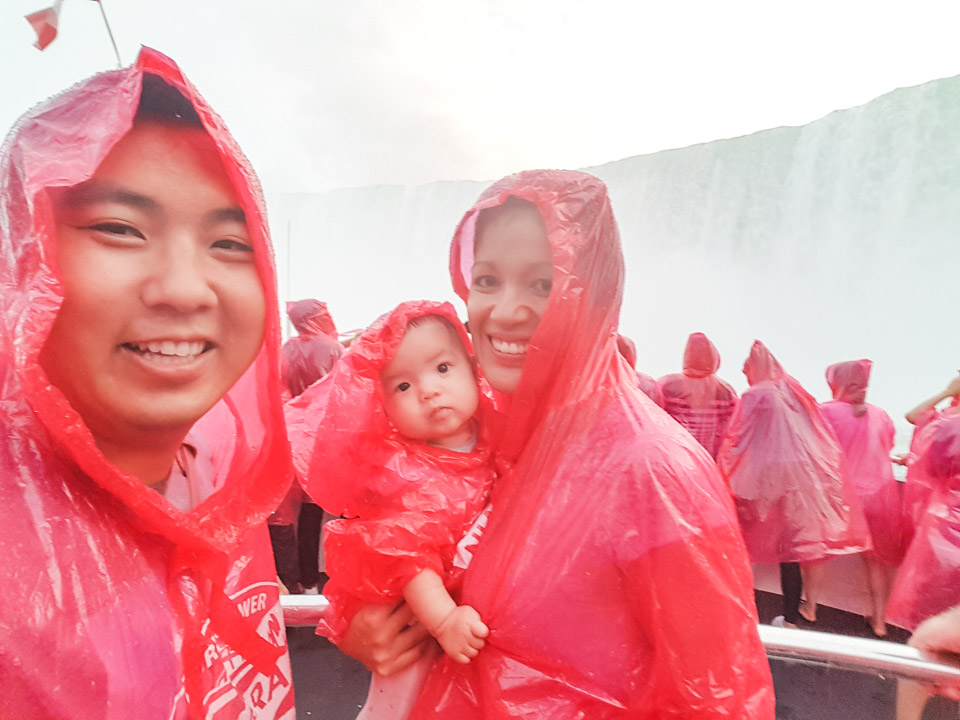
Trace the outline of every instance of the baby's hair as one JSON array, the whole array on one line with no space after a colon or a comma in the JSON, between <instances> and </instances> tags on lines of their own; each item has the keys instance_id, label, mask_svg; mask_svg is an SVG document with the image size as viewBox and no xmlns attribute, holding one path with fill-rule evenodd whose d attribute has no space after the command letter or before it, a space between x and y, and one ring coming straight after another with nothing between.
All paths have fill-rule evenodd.
<instances>
[{"instance_id":1,"label":"baby's hair","mask_svg":"<svg viewBox=\"0 0 960 720\"><path fill-rule=\"evenodd\" d=\"M516 212L529 212L535 214L543 225L543 218L535 204L510 194L503 204L485 209L478 214L474 236L475 240L480 238L485 230L492 224L504 216Z\"/></svg>"},{"instance_id":2,"label":"baby's hair","mask_svg":"<svg viewBox=\"0 0 960 720\"><path fill-rule=\"evenodd\" d=\"M434 322L442 324L456 341L458 345L462 347L465 353L469 354L465 346L457 329L449 319L441 315L435 314L427 314L410 319L408 325L408 329L414 327L420 327L430 322Z\"/></svg>"},{"instance_id":3,"label":"baby's hair","mask_svg":"<svg viewBox=\"0 0 960 720\"><path fill-rule=\"evenodd\" d=\"M152 122L180 127L203 129L201 120L193 105L178 89L168 83L160 76L144 72L140 99L134 123Z\"/></svg>"}]
</instances>

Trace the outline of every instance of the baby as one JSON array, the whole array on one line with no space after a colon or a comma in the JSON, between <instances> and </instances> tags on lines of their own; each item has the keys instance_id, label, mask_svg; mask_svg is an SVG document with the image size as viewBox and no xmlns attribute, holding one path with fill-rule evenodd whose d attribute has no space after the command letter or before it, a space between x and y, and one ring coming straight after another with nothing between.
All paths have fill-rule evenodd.
<instances>
[{"instance_id":1,"label":"baby","mask_svg":"<svg viewBox=\"0 0 960 720\"><path fill-rule=\"evenodd\" d=\"M412 302L403 304L374 323L345 354L332 373L287 407L295 458L305 444L311 447L305 490L325 509L348 518L326 524L324 547L329 582L323 590L331 605L317 631L338 642L358 608L366 604L404 601L452 659L466 664L482 649L489 630L472 607L457 604L449 592L458 579L453 559L459 542L487 504L493 473L489 449L480 441L476 416L481 397L466 333L449 303ZM376 678L363 717L402 717L405 713L393 704L383 715L371 714L381 678ZM391 696L405 695L413 702L420 679L404 683L405 690L390 689Z\"/></svg>"}]
</instances>

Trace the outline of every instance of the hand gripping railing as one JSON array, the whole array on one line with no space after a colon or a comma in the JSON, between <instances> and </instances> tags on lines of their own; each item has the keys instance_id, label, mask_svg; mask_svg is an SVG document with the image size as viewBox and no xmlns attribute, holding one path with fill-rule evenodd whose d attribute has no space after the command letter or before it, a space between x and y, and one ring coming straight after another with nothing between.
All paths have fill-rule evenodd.
<instances>
[{"instance_id":1,"label":"hand gripping railing","mask_svg":"<svg viewBox=\"0 0 960 720\"><path fill-rule=\"evenodd\" d=\"M759 633L768 658L829 666L838 669L911 680L931 685L960 687L960 660L957 656L928 653L901 644L820 632L759 625ZM322 595L286 595L281 597L285 623L289 626L315 626L328 603Z\"/></svg>"}]
</instances>

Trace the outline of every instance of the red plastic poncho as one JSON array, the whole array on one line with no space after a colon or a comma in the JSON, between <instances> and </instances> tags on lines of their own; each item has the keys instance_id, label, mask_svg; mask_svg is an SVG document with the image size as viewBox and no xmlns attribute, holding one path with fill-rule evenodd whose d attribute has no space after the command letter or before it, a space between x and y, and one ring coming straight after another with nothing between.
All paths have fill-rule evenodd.
<instances>
[{"instance_id":1,"label":"red plastic poncho","mask_svg":"<svg viewBox=\"0 0 960 720\"><path fill-rule=\"evenodd\" d=\"M866 522L846 471L841 448L815 400L790 376L785 373L779 363L760 341L756 341L744 366L744 372L751 387L743 394L717 458L718 465L734 496L745 541L754 562L808 562L835 555L863 552L871 548Z\"/></svg>"},{"instance_id":2,"label":"red plastic poncho","mask_svg":"<svg viewBox=\"0 0 960 720\"><path fill-rule=\"evenodd\" d=\"M324 551L330 580L323 590L331 604L318 631L337 641L360 605L401 600L403 587L421 571L430 568L450 583L454 581L453 551L487 502L494 474L488 445L483 440L470 452L455 452L402 437L395 431L384 411L380 372L393 358L411 320L431 314L446 318L456 329L468 353L472 352L468 337L451 304L422 301L404 303L375 322L349 349L329 375L288 404L287 414L294 454L307 469L304 484L309 495L329 512L355 519L332 521L325 526Z\"/></svg>"},{"instance_id":3,"label":"red plastic poncho","mask_svg":"<svg viewBox=\"0 0 960 720\"><path fill-rule=\"evenodd\" d=\"M252 170L221 122L168 58L144 48L135 67L98 75L43 103L21 119L6 142L0 162L0 284L2 288L0 379L0 557L0 716L85 719L185 718L188 691L191 718L290 717L294 715L290 665L265 518L287 490L289 458L280 399L279 328L275 275L262 198ZM211 494L190 512L180 512L152 488L108 462L96 447L90 431L59 390L50 385L37 359L64 297L56 269L54 223L45 188L72 186L89 178L114 144L131 128L145 72L157 75L178 89L193 104L216 145L244 209L268 309L264 344L249 370L193 430L184 447L184 470L195 486Z\"/></svg>"},{"instance_id":4,"label":"red plastic poncho","mask_svg":"<svg viewBox=\"0 0 960 720\"><path fill-rule=\"evenodd\" d=\"M307 299L287 304L287 310L291 321L299 333L297 337L290 338L283 346L283 352L286 368L286 380L291 396L296 397L312 384L328 373L340 357L343 349L337 338L336 328L325 303L312 299Z\"/></svg>"},{"instance_id":5,"label":"red plastic poncho","mask_svg":"<svg viewBox=\"0 0 960 720\"><path fill-rule=\"evenodd\" d=\"M501 400L509 408L494 444L506 474L495 482L490 518L465 576L462 602L476 608L491 631L486 647L466 666L442 657L433 668L411 718L662 718L666 717L773 718L774 700L767 660L757 634L751 574L731 503L709 455L638 389L631 371L617 354L616 328L625 277L619 236L604 184L594 177L577 172L535 171L508 177L488 189L460 223L452 245L451 266L456 293L467 298L477 213L514 195L536 204L544 219L555 264L550 302L532 339L517 393Z\"/></svg>"},{"instance_id":6,"label":"red plastic poncho","mask_svg":"<svg viewBox=\"0 0 960 720\"><path fill-rule=\"evenodd\" d=\"M917 527L922 520L933 488L936 484L928 475L925 464L918 462L922 449L928 446L931 434L938 425L936 421L955 415L960 398L955 397L948 408L942 411L932 407L922 412L917 419L912 437L908 456L906 481L903 488L903 518L904 526L903 549L909 548Z\"/></svg>"},{"instance_id":7,"label":"red plastic poncho","mask_svg":"<svg viewBox=\"0 0 960 720\"><path fill-rule=\"evenodd\" d=\"M960 417L951 415L935 421L933 432L926 437L918 462L924 465L928 475L936 484L921 523L900 567L887 609L887 618L895 624L912 631L923 621L960 603Z\"/></svg>"},{"instance_id":8,"label":"red plastic poncho","mask_svg":"<svg viewBox=\"0 0 960 720\"><path fill-rule=\"evenodd\" d=\"M702 333L694 333L689 336L684 355L683 372L667 375L657 381L663 397L663 407L672 416L705 447L712 457L716 456L730 420L737 406L738 398L734 389L715 374L720 365L720 355L711 341Z\"/></svg>"},{"instance_id":9,"label":"red plastic poncho","mask_svg":"<svg viewBox=\"0 0 960 720\"><path fill-rule=\"evenodd\" d=\"M899 483L894 477L890 456L894 443L894 425L888 414L880 408L864 402L872 363L869 359L832 364L826 371L827 381L835 399L821 405L821 410L833 428L844 454L846 466L854 489L859 497L870 531L873 548L872 555L886 564L897 565L903 558L903 517Z\"/></svg>"}]
</instances>

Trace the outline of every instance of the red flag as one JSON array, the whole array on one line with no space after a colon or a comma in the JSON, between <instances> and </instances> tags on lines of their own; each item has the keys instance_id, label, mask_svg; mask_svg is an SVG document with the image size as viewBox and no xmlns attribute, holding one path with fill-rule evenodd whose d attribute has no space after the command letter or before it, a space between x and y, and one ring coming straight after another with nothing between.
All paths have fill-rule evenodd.
<instances>
[{"instance_id":1,"label":"red flag","mask_svg":"<svg viewBox=\"0 0 960 720\"><path fill-rule=\"evenodd\" d=\"M33 46L40 50L44 50L57 36L57 29L60 10L62 4L62 0L55 0L53 7L38 11L25 16L28 22L30 23L37 35L37 40Z\"/></svg>"}]
</instances>

